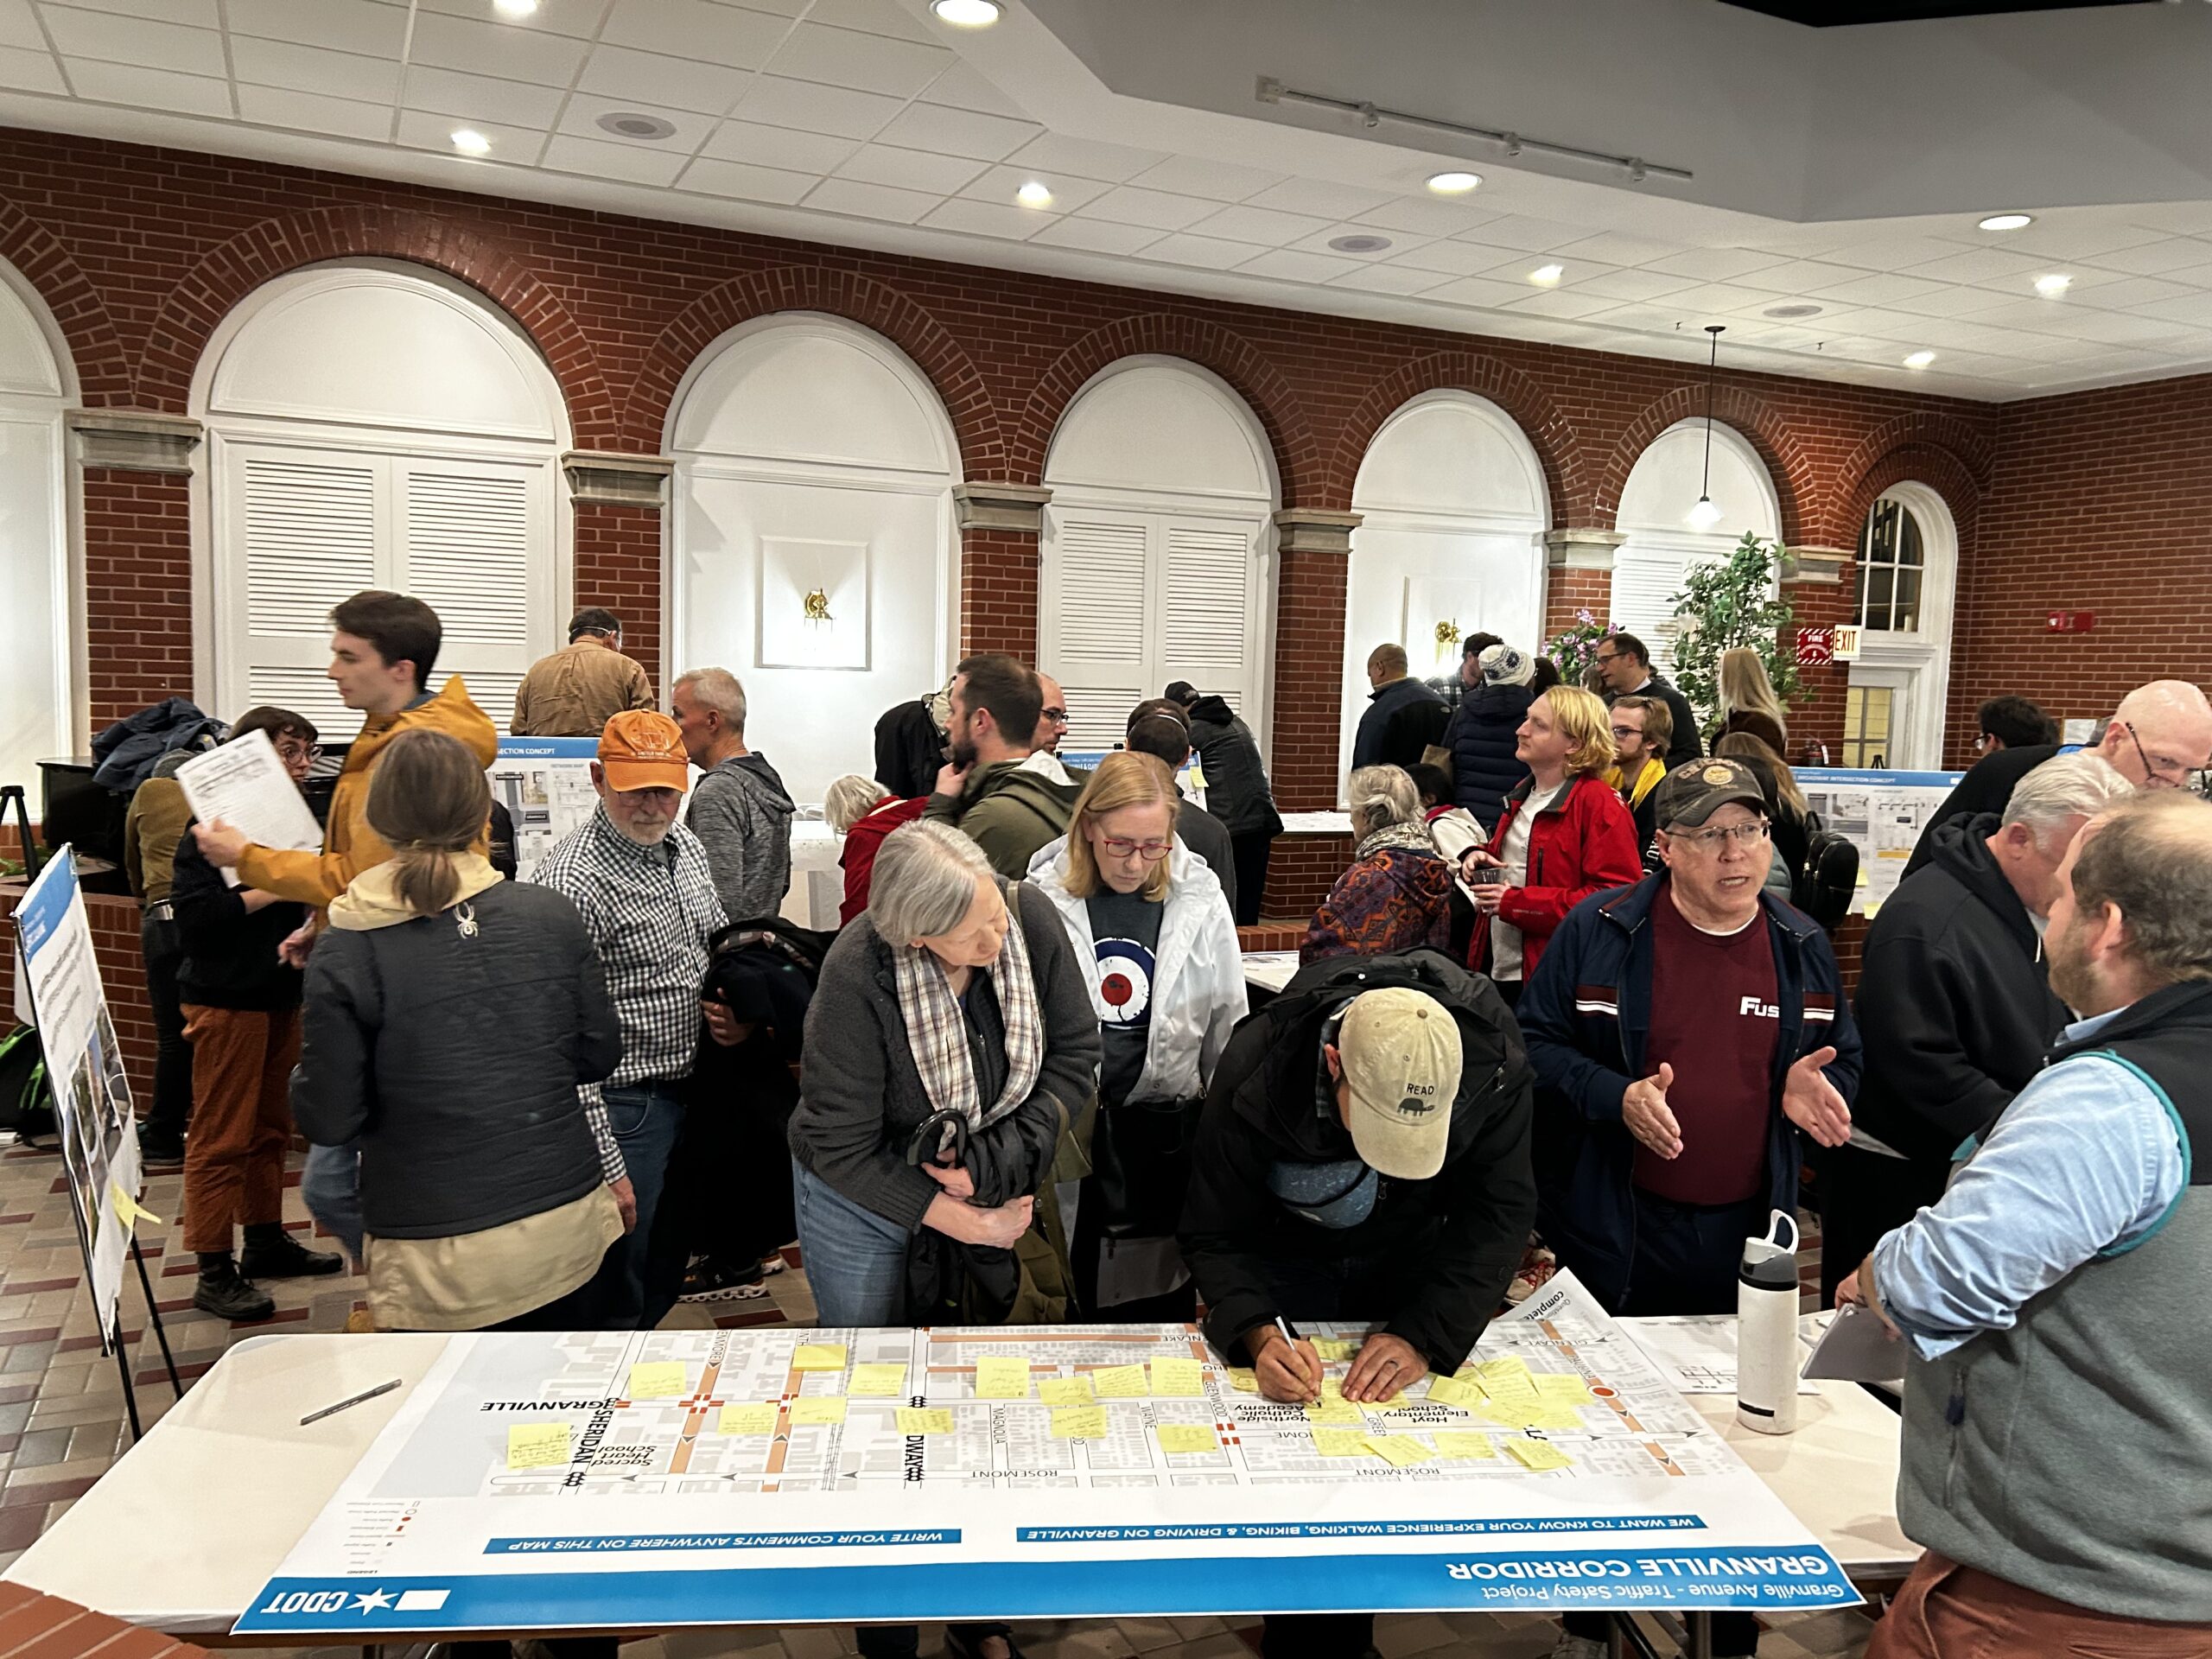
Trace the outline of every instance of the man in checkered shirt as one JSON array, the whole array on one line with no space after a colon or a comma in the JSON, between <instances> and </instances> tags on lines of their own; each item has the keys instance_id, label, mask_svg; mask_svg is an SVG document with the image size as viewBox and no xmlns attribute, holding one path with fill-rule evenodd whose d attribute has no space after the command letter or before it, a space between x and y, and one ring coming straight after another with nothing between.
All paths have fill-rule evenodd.
<instances>
[{"instance_id":1,"label":"man in checkered shirt","mask_svg":"<svg viewBox=\"0 0 2212 1659\"><path fill-rule=\"evenodd\" d=\"M684 1118L682 1084L691 1073L706 1012L699 997L712 935L727 922L702 843L676 819L689 779L682 735L674 720L653 711L627 711L613 715L603 730L591 777L601 803L589 821L560 842L538 866L531 880L564 893L578 907L596 948L624 1035L624 1059L605 1084L579 1090L607 1177L630 1224L627 1236L610 1249L598 1276L604 1329L642 1328L666 1310L648 1308L645 1269L654 1216ZM735 1035L716 1028L717 1041Z\"/></svg>"}]
</instances>

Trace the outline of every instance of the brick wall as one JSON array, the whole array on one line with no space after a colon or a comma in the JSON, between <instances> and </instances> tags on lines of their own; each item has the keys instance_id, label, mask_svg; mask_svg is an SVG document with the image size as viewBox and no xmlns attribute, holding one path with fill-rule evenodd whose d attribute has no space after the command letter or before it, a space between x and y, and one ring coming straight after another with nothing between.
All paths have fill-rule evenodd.
<instances>
[{"instance_id":1,"label":"brick wall","mask_svg":"<svg viewBox=\"0 0 2212 1659\"><path fill-rule=\"evenodd\" d=\"M639 661L657 687L662 684L661 613L663 552L661 513L654 509L601 503L577 503L574 509L574 582L575 607L603 607L615 611L623 621L623 652Z\"/></svg>"},{"instance_id":2,"label":"brick wall","mask_svg":"<svg viewBox=\"0 0 2212 1659\"><path fill-rule=\"evenodd\" d=\"M88 692L93 731L132 711L174 695L191 696L194 690L191 556L187 479L181 475L91 468L82 472Z\"/></svg>"}]
</instances>

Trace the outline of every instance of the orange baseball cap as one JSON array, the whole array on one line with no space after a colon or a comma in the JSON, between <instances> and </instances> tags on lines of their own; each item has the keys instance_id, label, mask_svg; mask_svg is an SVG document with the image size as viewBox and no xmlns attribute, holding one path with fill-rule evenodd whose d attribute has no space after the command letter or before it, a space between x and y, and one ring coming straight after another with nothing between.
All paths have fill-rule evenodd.
<instances>
[{"instance_id":1,"label":"orange baseball cap","mask_svg":"<svg viewBox=\"0 0 2212 1659\"><path fill-rule=\"evenodd\" d=\"M689 765L679 728L671 717L651 710L630 710L616 714L607 721L598 745L598 755L609 786L622 792L650 789L686 790L689 783Z\"/></svg>"}]
</instances>

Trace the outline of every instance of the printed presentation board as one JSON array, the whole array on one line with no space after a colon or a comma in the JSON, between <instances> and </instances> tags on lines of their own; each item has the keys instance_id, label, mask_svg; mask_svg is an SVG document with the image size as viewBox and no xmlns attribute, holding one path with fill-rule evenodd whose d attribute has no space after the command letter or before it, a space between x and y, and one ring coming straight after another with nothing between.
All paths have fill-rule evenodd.
<instances>
[{"instance_id":1,"label":"printed presentation board","mask_svg":"<svg viewBox=\"0 0 2212 1659\"><path fill-rule=\"evenodd\" d=\"M588 820L598 802L590 778L590 766L597 753L598 740L587 737L564 738L510 737L500 740L496 757L486 773L493 799L506 807L514 823L518 877L528 880L540 861L566 836Z\"/></svg>"},{"instance_id":2,"label":"printed presentation board","mask_svg":"<svg viewBox=\"0 0 2212 1659\"><path fill-rule=\"evenodd\" d=\"M1852 907L1853 913L1872 916L1902 880L1905 866L1936 810L1963 776L1963 772L1859 770L1801 766L1794 774L1811 808L1821 816L1825 827L1850 839L1860 853L1859 890Z\"/></svg>"},{"instance_id":3,"label":"printed presentation board","mask_svg":"<svg viewBox=\"0 0 2212 1659\"><path fill-rule=\"evenodd\" d=\"M325 1635L375 1643L391 1631L577 1630L855 1620L1192 1615L1308 1611L1814 1608L1859 1600L1834 1560L1616 1324L1565 1274L1488 1329L1467 1367L1371 1408L1344 1401L1340 1386L1362 1326L1312 1326L1332 1386L1314 1408L1267 1402L1186 1325L892 1330L778 1329L456 1336L235 1626L238 1635Z\"/></svg>"}]
</instances>

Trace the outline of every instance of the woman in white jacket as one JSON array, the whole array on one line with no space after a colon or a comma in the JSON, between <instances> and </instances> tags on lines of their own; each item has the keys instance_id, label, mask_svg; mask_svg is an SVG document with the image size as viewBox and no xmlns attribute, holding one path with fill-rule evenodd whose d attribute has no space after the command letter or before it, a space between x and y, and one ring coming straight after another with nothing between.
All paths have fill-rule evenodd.
<instances>
[{"instance_id":1,"label":"woman in white jacket","mask_svg":"<svg viewBox=\"0 0 2212 1659\"><path fill-rule=\"evenodd\" d=\"M1193 1318L1196 1294L1173 1242L1200 1105L1231 1030L1248 1009L1236 924L1217 878L1174 837L1178 791L1164 764L1151 755L1121 751L1105 758L1075 804L1069 834L1036 854L1028 876L1057 906L1086 976L1104 1044L1090 1163L1078 1200L1071 1253L1078 1298L1094 1316L1123 1322Z\"/></svg>"}]
</instances>

